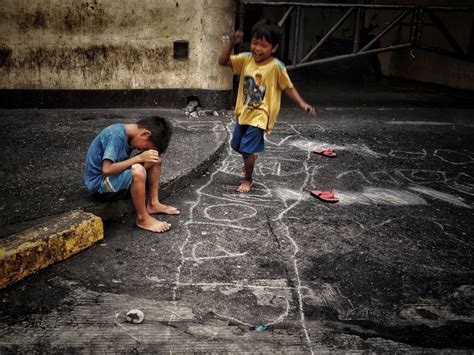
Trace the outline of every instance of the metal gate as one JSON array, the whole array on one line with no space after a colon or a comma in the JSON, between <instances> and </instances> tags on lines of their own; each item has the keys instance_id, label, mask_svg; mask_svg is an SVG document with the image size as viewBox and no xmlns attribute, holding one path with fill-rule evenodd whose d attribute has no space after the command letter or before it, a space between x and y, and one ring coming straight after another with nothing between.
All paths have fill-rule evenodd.
<instances>
[{"instance_id":1,"label":"metal gate","mask_svg":"<svg viewBox=\"0 0 474 355\"><path fill-rule=\"evenodd\" d=\"M474 13L474 7L470 7L403 5L350 4L336 4L305 2L281 1L242 0L239 4L239 27L243 28L246 12L251 6L261 5L273 7L284 7L286 11L278 23L282 27L289 18L293 16L292 25L292 53L287 53L292 62L286 66L288 70L364 56L403 49L418 49L436 53L469 62L474 62L473 54L468 50L464 51L438 15L443 12L465 12ZM324 9L333 8L343 10L343 14L307 53L299 60L297 54L301 44L299 33L301 29L301 10L306 7ZM318 58L318 53L322 47L330 38L351 16L355 16L352 39L352 52L322 58ZM373 35L368 43L361 43L361 36L365 14L367 10L379 12L390 11L396 14L393 19L382 28L377 34ZM392 44L385 46L380 46L380 40L396 26L409 26L409 35L407 40L402 43ZM447 41L451 48L447 49L436 46L424 44L423 39L423 30L424 26L434 26ZM472 25L465 29L471 31Z\"/></svg>"}]
</instances>

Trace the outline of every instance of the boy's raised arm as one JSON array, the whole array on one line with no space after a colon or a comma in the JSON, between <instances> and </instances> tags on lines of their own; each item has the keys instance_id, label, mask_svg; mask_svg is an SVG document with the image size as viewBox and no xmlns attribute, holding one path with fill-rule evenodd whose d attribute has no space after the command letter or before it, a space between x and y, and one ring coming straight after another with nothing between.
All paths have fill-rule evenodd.
<instances>
[{"instance_id":1,"label":"boy's raised arm","mask_svg":"<svg viewBox=\"0 0 474 355\"><path fill-rule=\"evenodd\" d=\"M309 104L301 97L299 93L295 87L291 87L293 88L289 88L285 89L285 93L296 103L304 110L310 114L311 116L315 116L315 108Z\"/></svg>"},{"instance_id":2,"label":"boy's raised arm","mask_svg":"<svg viewBox=\"0 0 474 355\"><path fill-rule=\"evenodd\" d=\"M218 64L224 66L231 66L230 57L231 54L234 47L242 41L243 37L243 32L239 30L236 31L231 33L229 37L229 41L225 43L225 45L219 57Z\"/></svg>"}]
</instances>

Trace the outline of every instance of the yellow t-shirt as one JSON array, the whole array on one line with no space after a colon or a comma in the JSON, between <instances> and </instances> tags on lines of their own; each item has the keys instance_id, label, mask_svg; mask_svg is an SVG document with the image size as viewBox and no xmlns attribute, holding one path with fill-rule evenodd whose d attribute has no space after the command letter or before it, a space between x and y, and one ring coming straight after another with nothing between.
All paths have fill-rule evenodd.
<instances>
[{"instance_id":1,"label":"yellow t-shirt","mask_svg":"<svg viewBox=\"0 0 474 355\"><path fill-rule=\"evenodd\" d=\"M280 109L281 99L281 92L287 88L292 88L293 85L282 62L275 58L263 65L258 65L254 60L250 52L245 52L237 55L230 56L233 73L240 76L239 86L235 111L235 116L241 125L251 125L265 130L267 134L271 133L276 121Z\"/></svg>"}]
</instances>

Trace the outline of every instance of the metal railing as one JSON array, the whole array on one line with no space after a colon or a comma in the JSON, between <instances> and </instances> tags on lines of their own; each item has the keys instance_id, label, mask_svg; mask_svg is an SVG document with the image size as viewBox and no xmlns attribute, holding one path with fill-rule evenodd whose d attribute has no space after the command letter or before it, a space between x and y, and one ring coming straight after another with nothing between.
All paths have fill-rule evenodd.
<instances>
[{"instance_id":1,"label":"metal railing","mask_svg":"<svg viewBox=\"0 0 474 355\"><path fill-rule=\"evenodd\" d=\"M447 56L472 63L474 59L469 51L462 48L438 15L441 12L469 12L474 13L474 7L402 5L352 4L320 3L305 2L283 1L241 0L239 6L239 25L242 29L245 18L245 7L259 5L281 7L287 8L283 16L278 22L282 28L290 16L294 15L293 40L293 50L291 56L291 64L287 66L288 70L341 60L403 49L419 49ZM303 7L324 9L331 8L346 10L342 15L333 25L303 57L298 60L298 51L301 45L299 38L299 34L301 30L301 11ZM355 16L355 23L353 33L352 52L340 54L323 58L316 58L319 51L329 39L351 16ZM395 17L388 23L367 43L361 44L361 34L364 14L367 10L378 11L391 11L396 13ZM440 33L450 45L452 49L446 49L423 44L423 30L424 26L432 26L438 29ZM380 46L380 40L396 26L410 26L408 40L403 43ZM471 31L471 26L466 26L466 30ZM404 19L409 19L408 23L402 23ZM430 19L430 23L425 22Z\"/></svg>"}]
</instances>

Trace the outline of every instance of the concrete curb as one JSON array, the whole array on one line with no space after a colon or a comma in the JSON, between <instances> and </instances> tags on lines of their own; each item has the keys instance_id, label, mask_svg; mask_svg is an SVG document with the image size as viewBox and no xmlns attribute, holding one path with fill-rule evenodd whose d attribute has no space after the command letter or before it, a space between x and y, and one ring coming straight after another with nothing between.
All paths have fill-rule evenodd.
<instances>
[{"instance_id":1,"label":"concrete curb","mask_svg":"<svg viewBox=\"0 0 474 355\"><path fill-rule=\"evenodd\" d=\"M56 262L63 260L91 246L98 241L104 238L103 222L98 216L82 211L71 211L34 227L0 240L0 289L20 280L25 277Z\"/></svg>"}]
</instances>

